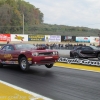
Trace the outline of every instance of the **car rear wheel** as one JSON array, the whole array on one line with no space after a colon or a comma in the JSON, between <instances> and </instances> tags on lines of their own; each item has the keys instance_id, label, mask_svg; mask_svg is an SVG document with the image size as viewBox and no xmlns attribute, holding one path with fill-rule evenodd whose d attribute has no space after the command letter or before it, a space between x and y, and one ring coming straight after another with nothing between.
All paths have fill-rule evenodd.
<instances>
[{"instance_id":1,"label":"car rear wheel","mask_svg":"<svg viewBox=\"0 0 100 100\"><path fill-rule=\"evenodd\" d=\"M53 64L46 64L45 66L48 68L52 68L53 66Z\"/></svg>"},{"instance_id":2,"label":"car rear wheel","mask_svg":"<svg viewBox=\"0 0 100 100\"><path fill-rule=\"evenodd\" d=\"M98 55L98 60L100 60L100 52Z\"/></svg>"},{"instance_id":3,"label":"car rear wheel","mask_svg":"<svg viewBox=\"0 0 100 100\"><path fill-rule=\"evenodd\" d=\"M28 71L30 67L30 66L26 58L24 57L23 56L20 60L20 67L22 71Z\"/></svg>"}]
</instances>

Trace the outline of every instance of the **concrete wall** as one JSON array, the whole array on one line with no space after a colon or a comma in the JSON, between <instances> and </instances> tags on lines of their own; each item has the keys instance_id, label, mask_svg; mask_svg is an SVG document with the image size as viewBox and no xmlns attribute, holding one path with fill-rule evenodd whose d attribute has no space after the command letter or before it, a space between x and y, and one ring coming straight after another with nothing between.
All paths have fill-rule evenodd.
<instances>
[{"instance_id":1,"label":"concrete wall","mask_svg":"<svg viewBox=\"0 0 100 100\"><path fill-rule=\"evenodd\" d=\"M70 50L62 50L54 49L58 51L60 56L68 57L70 54Z\"/></svg>"}]
</instances>

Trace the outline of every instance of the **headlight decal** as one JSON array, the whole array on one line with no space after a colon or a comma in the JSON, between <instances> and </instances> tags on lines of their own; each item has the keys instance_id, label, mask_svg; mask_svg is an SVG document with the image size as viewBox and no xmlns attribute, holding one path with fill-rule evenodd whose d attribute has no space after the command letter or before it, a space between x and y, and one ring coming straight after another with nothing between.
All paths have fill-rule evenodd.
<instances>
[{"instance_id":1,"label":"headlight decal","mask_svg":"<svg viewBox=\"0 0 100 100\"><path fill-rule=\"evenodd\" d=\"M40 55L36 52L32 53L32 56L36 56Z\"/></svg>"},{"instance_id":2,"label":"headlight decal","mask_svg":"<svg viewBox=\"0 0 100 100\"><path fill-rule=\"evenodd\" d=\"M54 50L53 55L58 55L58 53L59 52L55 51Z\"/></svg>"}]
</instances>

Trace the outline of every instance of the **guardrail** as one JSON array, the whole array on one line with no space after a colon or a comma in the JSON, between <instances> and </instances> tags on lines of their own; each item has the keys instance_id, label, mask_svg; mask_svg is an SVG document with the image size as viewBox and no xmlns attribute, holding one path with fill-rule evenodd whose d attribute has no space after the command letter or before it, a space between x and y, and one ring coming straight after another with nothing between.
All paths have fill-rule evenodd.
<instances>
[{"instance_id":1,"label":"guardrail","mask_svg":"<svg viewBox=\"0 0 100 100\"><path fill-rule=\"evenodd\" d=\"M57 50L60 56L65 57L69 57L70 53L70 50L63 50L59 49L61 50L57 49L53 49L53 50Z\"/></svg>"}]
</instances>

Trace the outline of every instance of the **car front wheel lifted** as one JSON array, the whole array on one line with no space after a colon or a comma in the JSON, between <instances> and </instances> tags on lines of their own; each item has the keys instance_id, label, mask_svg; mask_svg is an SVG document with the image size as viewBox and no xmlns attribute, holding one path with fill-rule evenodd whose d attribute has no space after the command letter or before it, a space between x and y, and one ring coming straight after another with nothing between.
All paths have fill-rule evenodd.
<instances>
[{"instance_id":1,"label":"car front wheel lifted","mask_svg":"<svg viewBox=\"0 0 100 100\"><path fill-rule=\"evenodd\" d=\"M53 67L53 64L47 64L45 65L48 69L49 68Z\"/></svg>"}]
</instances>

